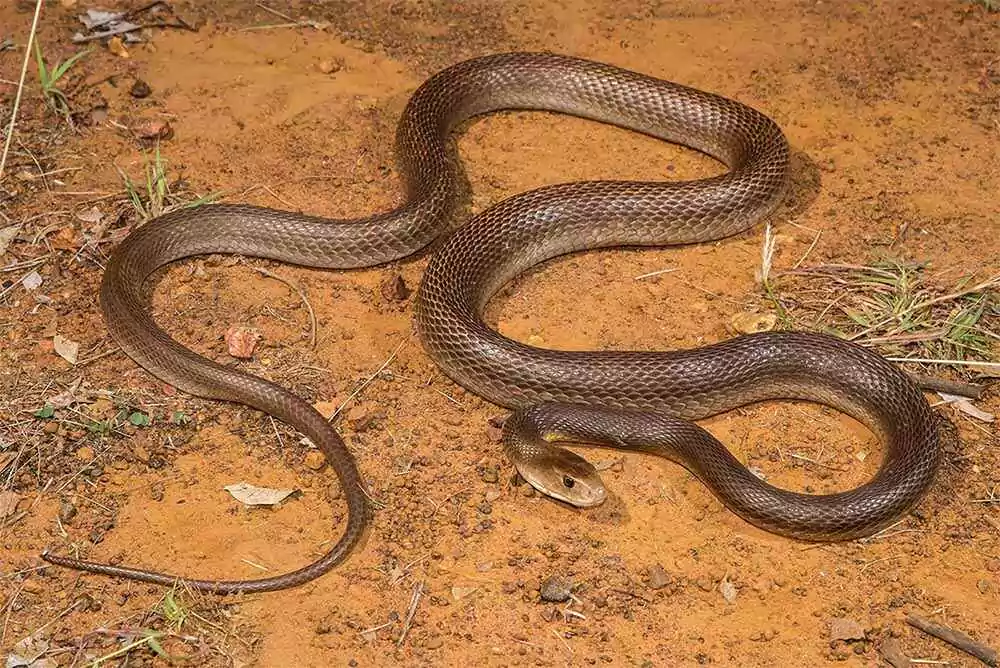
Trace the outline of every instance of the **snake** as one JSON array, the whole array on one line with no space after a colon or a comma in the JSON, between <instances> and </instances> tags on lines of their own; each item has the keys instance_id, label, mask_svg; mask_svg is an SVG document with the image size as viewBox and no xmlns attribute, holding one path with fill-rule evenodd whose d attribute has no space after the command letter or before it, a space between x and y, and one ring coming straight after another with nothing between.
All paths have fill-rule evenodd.
<instances>
[{"instance_id":1,"label":"snake","mask_svg":"<svg viewBox=\"0 0 1000 668\"><path fill-rule=\"evenodd\" d=\"M845 540L877 532L911 509L930 488L941 458L936 422L924 395L900 370L874 352L845 340L817 333L779 331L746 335L694 349L665 351L562 351L539 348L504 337L485 323L482 313L489 299L516 276L557 256L600 248L695 244L740 234L776 211L788 189L790 148L782 131L769 116L731 99L601 62L548 53L499 53L466 60L431 75L411 96L397 125L395 151L404 198L396 209L358 219L338 220L244 204L212 204L174 210L132 230L113 252L101 280L100 303L110 334L126 354L156 377L192 395L248 405L292 426L317 445L339 479L348 512L343 534L321 558L292 572L255 580L196 579L125 566L97 563L45 552L47 562L99 574L221 593L272 591L308 582L342 563L365 536L373 515L356 461L328 420L302 398L268 380L205 358L181 345L156 324L149 309L149 282L161 268L189 256L228 253L326 269L367 268L408 257L444 235L462 208L465 187L452 136L468 120L501 110L536 110L567 114L616 126L699 151L729 167L725 174L697 180L648 182L603 180L556 184L521 193L487 208L445 238L433 252L414 300L415 325L424 349L448 377L489 401L514 411L503 427L503 448L526 481L558 500L585 507L602 502L607 494L593 465L558 443L623 448L667 457L688 468L737 515L770 532L806 540ZM776 399L820 402L867 424L885 446L884 460L870 481L850 491L816 495L780 490L755 475L695 421L751 403Z\"/></svg>"}]
</instances>

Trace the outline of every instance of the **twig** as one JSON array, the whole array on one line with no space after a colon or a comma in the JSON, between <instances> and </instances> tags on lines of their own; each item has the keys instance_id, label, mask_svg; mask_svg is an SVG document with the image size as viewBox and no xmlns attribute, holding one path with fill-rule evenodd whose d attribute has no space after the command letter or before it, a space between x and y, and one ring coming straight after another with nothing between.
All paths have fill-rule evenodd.
<instances>
[{"instance_id":1,"label":"twig","mask_svg":"<svg viewBox=\"0 0 1000 668\"><path fill-rule=\"evenodd\" d=\"M382 363L380 367L362 382L341 404L328 419L328 422L333 422L348 404L370 384L396 357L402 348L410 339L412 335L412 333L400 342L387 359Z\"/></svg>"},{"instance_id":2,"label":"twig","mask_svg":"<svg viewBox=\"0 0 1000 668\"><path fill-rule=\"evenodd\" d=\"M404 620L403 627L399 637L396 642L396 647L401 647L407 635L413 620L419 602L423 592L424 581L421 581L414 585L412 592L410 604Z\"/></svg>"},{"instance_id":3,"label":"twig","mask_svg":"<svg viewBox=\"0 0 1000 668\"><path fill-rule=\"evenodd\" d=\"M967 635L951 628L928 620L913 614L909 614L905 621L910 625L957 648L962 651L975 657L991 668L997 668L998 655L996 650L978 642Z\"/></svg>"},{"instance_id":4,"label":"twig","mask_svg":"<svg viewBox=\"0 0 1000 668\"><path fill-rule=\"evenodd\" d=\"M265 276L281 282L297 293L307 309L310 323L310 347L315 349L316 341L316 331L317 327L315 313L310 303L306 297L303 291L294 284L278 275L260 266L253 266L253 269Z\"/></svg>"},{"instance_id":5,"label":"twig","mask_svg":"<svg viewBox=\"0 0 1000 668\"><path fill-rule=\"evenodd\" d=\"M28 65L43 3L43 0L37 0L31 28L29 34L18 87L12 109L10 121L7 130L7 134L3 152L0 158L0 180L2 180L10 147L13 142L13 138L19 106L22 95Z\"/></svg>"},{"instance_id":6,"label":"twig","mask_svg":"<svg viewBox=\"0 0 1000 668\"><path fill-rule=\"evenodd\" d=\"M922 389L975 399L981 398L984 387L980 385L948 380L941 378L921 374L909 373L907 374L916 385Z\"/></svg>"},{"instance_id":7,"label":"twig","mask_svg":"<svg viewBox=\"0 0 1000 668\"><path fill-rule=\"evenodd\" d=\"M896 362L907 362L929 364L958 365L959 366L981 366L989 369L1000 370L1000 363L985 362L972 360L938 359L916 358L894 357L886 357L885 360Z\"/></svg>"},{"instance_id":8,"label":"twig","mask_svg":"<svg viewBox=\"0 0 1000 668\"><path fill-rule=\"evenodd\" d=\"M667 268L639 275L634 277L633 280L640 280L668 273L670 273L681 270L679 268Z\"/></svg>"}]
</instances>

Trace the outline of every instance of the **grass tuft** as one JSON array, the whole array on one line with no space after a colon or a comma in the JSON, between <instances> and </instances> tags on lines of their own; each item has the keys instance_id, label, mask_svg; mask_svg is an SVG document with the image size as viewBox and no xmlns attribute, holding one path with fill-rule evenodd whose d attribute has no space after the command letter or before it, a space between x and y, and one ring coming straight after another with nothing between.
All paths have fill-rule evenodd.
<instances>
[{"instance_id":1,"label":"grass tuft","mask_svg":"<svg viewBox=\"0 0 1000 668\"><path fill-rule=\"evenodd\" d=\"M55 112L62 114L70 123L70 108L69 101L65 93L59 86L60 81L78 61L90 52L89 50L80 51L64 61L58 62L50 68L43 57L39 43L35 41L34 48L40 86L47 103Z\"/></svg>"},{"instance_id":2,"label":"grass tuft","mask_svg":"<svg viewBox=\"0 0 1000 668\"><path fill-rule=\"evenodd\" d=\"M171 184L168 178L167 161L161 154L158 142L150 153L145 155L142 182L133 181L122 169L116 167L124 184L126 197L134 210L140 224L175 210L194 207L215 201L221 194L213 193L203 196L193 196L182 188L177 188L178 182Z\"/></svg>"},{"instance_id":3,"label":"grass tuft","mask_svg":"<svg viewBox=\"0 0 1000 668\"><path fill-rule=\"evenodd\" d=\"M822 331L862 344L875 347L888 356L996 363L1000 357L1000 274L983 280L968 275L948 283L934 281L925 264L888 260L870 265L823 265L786 271L781 275L790 279L780 294L771 283L766 291L770 298L780 304L792 327Z\"/></svg>"}]
</instances>

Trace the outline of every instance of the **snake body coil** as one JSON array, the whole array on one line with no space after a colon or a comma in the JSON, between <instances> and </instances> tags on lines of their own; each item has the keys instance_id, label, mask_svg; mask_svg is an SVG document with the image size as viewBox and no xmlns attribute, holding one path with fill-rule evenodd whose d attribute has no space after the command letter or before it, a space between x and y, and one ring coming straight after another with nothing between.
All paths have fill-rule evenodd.
<instances>
[{"instance_id":1,"label":"snake body coil","mask_svg":"<svg viewBox=\"0 0 1000 668\"><path fill-rule=\"evenodd\" d=\"M398 210L358 220L337 221L252 206L214 205L172 212L134 231L115 251L102 281L101 303L111 334L130 357L161 379L198 396L245 403L297 427L323 450L343 485L349 516L342 539L322 559L292 573L256 581L186 580L169 575L44 555L51 562L94 572L165 584L181 580L195 588L224 593L280 589L312 580L346 558L368 523L369 511L355 462L331 426L309 404L270 382L209 361L177 344L151 320L143 287L149 277L162 266L188 256L212 253L235 253L324 268L368 267L417 252L443 231L458 205L461 179L446 142L455 126L471 117L506 108L556 111L606 122L700 150L728 164L731 172L715 178L680 183L586 182L551 186L517 196L488 209L456 233L433 258L416 301L416 323L425 348L452 378L497 404L520 409L539 402L561 402L516 414L514 423L534 417L554 418L556 431L575 427L580 440L606 437L610 422L625 420L653 441L663 441L738 513L769 530L808 538L835 539L872 533L916 503L931 483L939 459L936 429L926 401L907 378L872 352L829 337L795 332L744 337L696 350L669 352L560 352L536 349L504 338L481 322L484 304L505 282L536 263L561 254L599 247L691 243L721 238L747 229L774 209L784 192L789 150L780 129L767 117L737 102L607 65L556 55L515 53L489 56L460 63L430 78L413 94L397 128L397 155L406 198ZM772 398L797 398L823 402L865 421L887 442L887 454L879 473L869 485L838 495L810 497L763 486L730 456L723 455L673 418L701 418L742 404ZM514 454L529 459L535 446L515 438ZM638 418L633 409L656 409L660 413Z\"/></svg>"}]
</instances>

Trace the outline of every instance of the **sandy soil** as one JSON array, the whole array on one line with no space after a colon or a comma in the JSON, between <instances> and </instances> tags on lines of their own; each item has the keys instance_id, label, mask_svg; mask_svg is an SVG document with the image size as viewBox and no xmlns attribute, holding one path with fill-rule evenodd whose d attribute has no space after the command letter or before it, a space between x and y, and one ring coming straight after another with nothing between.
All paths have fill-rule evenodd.
<instances>
[{"instance_id":1,"label":"sandy soil","mask_svg":"<svg viewBox=\"0 0 1000 668\"><path fill-rule=\"evenodd\" d=\"M0 261L0 438L3 479L21 500L2 528L3 651L32 632L49 642L57 665L77 665L122 646L104 630L151 625L162 589L39 566L42 548L205 577L251 577L288 571L315 557L339 529L345 511L330 471L310 469L297 435L252 410L193 399L166 387L113 349L96 304L102 262L132 221L116 168L141 176L144 156L128 129L143 121L169 121L175 135L160 146L172 173L197 193L223 191L227 199L343 217L384 210L400 201L391 148L394 124L410 93L435 70L468 57L502 50L547 49L594 58L734 97L773 116L795 149L793 193L774 221L781 238L775 268L789 268L813 246L808 262L864 263L888 257L926 262L949 276L1000 271L1000 16L966 2L851 3L768 0L752 3L597 1L295 3L280 9L325 25L250 31L246 27L285 21L247 3L216 0L175 6L199 31L155 30L124 59L99 47L71 72L69 91L81 123L76 133L44 108L36 85L28 91L3 214L26 225ZM1000 504L983 502L1000 484L997 428L940 408L958 434L931 495L885 538L817 547L764 534L732 515L683 469L644 458L595 452L613 497L599 509L580 513L516 487L487 422L503 413L442 377L412 335L411 299L393 300L380 286L398 274L415 289L427 258L359 272L325 272L229 258L204 258L171 268L155 290L157 320L187 346L228 362L223 334L231 325L254 325L265 335L252 361L238 363L315 401L338 405L395 354L345 411L340 425L380 506L368 541L342 568L296 590L222 601L185 596L186 605L213 624L191 618L184 630L206 640L196 665L696 665L886 665L880 653L891 639L909 656L971 667L976 661L905 626L906 613L922 614L1000 645ZM561 349L689 347L726 338L732 314L769 308L755 281L763 231L759 229L724 242L682 249L592 253L559 260L513 283L490 307L489 317L501 333ZM472 188L471 211L539 185L586 178L698 178L722 170L708 158L608 127L549 114L500 114L472 124L458 141ZM864 428L833 412L809 405L766 404L708 420L705 426L779 485L822 492L855 486L878 467L878 445ZM68 57L80 4L47 6L39 38L49 58ZM240 481L302 491L276 509L247 511L221 488ZM33 2L0 7L0 33L23 45ZM104 435L80 427L123 411L152 415L152 426L120 425ZM316 313L318 342L310 349L308 313L294 290L251 269L264 265L305 292ZM542 603L539 585L552 575L573 581L570 603ZM71 366L52 351L55 334L79 342L83 364ZM70 388L75 402L48 421L33 412ZM0 80L16 80L23 50L0 52ZM43 279L44 304L13 282L34 268ZM89 244L95 225L78 217L95 206L109 226L101 244ZM854 641L830 638L838 618L861 625ZM398 642L412 593L424 591L403 642ZM120 665L164 664L141 648ZM138 100L128 92L138 77L153 94ZM9 110L14 87L0 82L4 107ZM634 277L670 267L680 270L637 282ZM995 390L980 406L1000 410ZM177 410L191 423L170 424Z\"/></svg>"}]
</instances>

